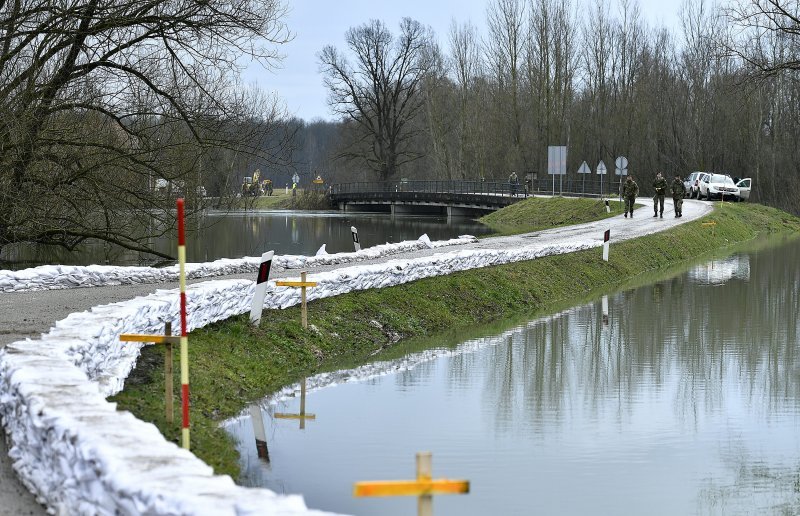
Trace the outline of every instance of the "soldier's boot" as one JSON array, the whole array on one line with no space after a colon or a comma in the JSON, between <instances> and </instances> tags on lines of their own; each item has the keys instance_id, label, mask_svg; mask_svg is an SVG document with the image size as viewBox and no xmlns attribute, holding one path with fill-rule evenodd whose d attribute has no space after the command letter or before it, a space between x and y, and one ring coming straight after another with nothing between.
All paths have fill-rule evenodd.
<instances>
[{"instance_id":1,"label":"soldier's boot","mask_svg":"<svg viewBox=\"0 0 800 516\"><path fill-rule=\"evenodd\" d=\"M659 218L663 218L663 211L661 211L659 216L661 217Z\"/></svg>"}]
</instances>

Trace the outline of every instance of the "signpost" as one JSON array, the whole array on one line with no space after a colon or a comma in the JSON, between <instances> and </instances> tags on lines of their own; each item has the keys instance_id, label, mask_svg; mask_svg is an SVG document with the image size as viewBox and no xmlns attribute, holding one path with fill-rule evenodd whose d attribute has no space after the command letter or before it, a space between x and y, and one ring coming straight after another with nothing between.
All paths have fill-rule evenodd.
<instances>
[{"instance_id":1,"label":"signpost","mask_svg":"<svg viewBox=\"0 0 800 516\"><path fill-rule=\"evenodd\" d=\"M618 176L627 176L628 172L627 168L628 166L628 162L627 157L621 156L616 158L615 163L616 168L615 173Z\"/></svg>"},{"instance_id":2,"label":"signpost","mask_svg":"<svg viewBox=\"0 0 800 516\"><path fill-rule=\"evenodd\" d=\"M260 323L269 276L274 251L269 251L262 254L262 256L254 294L253 301L251 306L250 319L251 324L258 326Z\"/></svg>"},{"instance_id":3,"label":"signpost","mask_svg":"<svg viewBox=\"0 0 800 516\"><path fill-rule=\"evenodd\" d=\"M555 175L560 175L560 193L563 193L563 177L566 173L567 151L567 146L548 146L548 174L553 175L553 197L555 194Z\"/></svg>"},{"instance_id":4,"label":"signpost","mask_svg":"<svg viewBox=\"0 0 800 516\"><path fill-rule=\"evenodd\" d=\"M468 480L432 479L432 458L430 452L416 453L417 480L376 481L364 481L354 483L353 497L396 496L418 496L418 516L433 516L432 499L433 494L468 494L470 487Z\"/></svg>"},{"instance_id":5,"label":"signpost","mask_svg":"<svg viewBox=\"0 0 800 516\"><path fill-rule=\"evenodd\" d=\"M596 173L601 176L605 176L607 172L607 169L603 161L601 160L598 165L596 169ZM600 195L602 199L603 193L603 183L604 177L601 177L600 184Z\"/></svg>"},{"instance_id":6,"label":"signpost","mask_svg":"<svg viewBox=\"0 0 800 516\"><path fill-rule=\"evenodd\" d=\"M628 160L625 156L620 156L616 158L615 163L616 168L615 170L615 174L620 177L620 186L622 182L622 176L628 176ZM622 202L622 192L620 187L620 193L619 191L620 198L620 202Z\"/></svg>"},{"instance_id":7,"label":"signpost","mask_svg":"<svg viewBox=\"0 0 800 516\"><path fill-rule=\"evenodd\" d=\"M585 180L586 174L591 174L591 170L586 161L583 161L577 172L579 174L581 174L583 179L582 184L582 195L585 195Z\"/></svg>"},{"instance_id":8,"label":"signpost","mask_svg":"<svg viewBox=\"0 0 800 516\"><path fill-rule=\"evenodd\" d=\"M358 231L356 227L355 226L351 226L351 232L355 250L357 252L361 251L361 247L358 235Z\"/></svg>"},{"instance_id":9,"label":"signpost","mask_svg":"<svg viewBox=\"0 0 800 516\"><path fill-rule=\"evenodd\" d=\"M173 344L180 344L180 337L176 336L172 336L172 322L165 322L165 331L163 336L157 335L126 334L120 335L120 342L141 342L159 344L165 344L165 366L164 370L165 378L165 416L168 423L172 424L174 420L173 395Z\"/></svg>"},{"instance_id":10,"label":"signpost","mask_svg":"<svg viewBox=\"0 0 800 516\"><path fill-rule=\"evenodd\" d=\"M308 328L306 292L306 288L318 286L316 282L312 282L306 281L307 271L302 271L300 275L301 281L276 281L274 285L285 287L297 287L301 288L301 320L303 328Z\"/></svg>"}]
</instances>

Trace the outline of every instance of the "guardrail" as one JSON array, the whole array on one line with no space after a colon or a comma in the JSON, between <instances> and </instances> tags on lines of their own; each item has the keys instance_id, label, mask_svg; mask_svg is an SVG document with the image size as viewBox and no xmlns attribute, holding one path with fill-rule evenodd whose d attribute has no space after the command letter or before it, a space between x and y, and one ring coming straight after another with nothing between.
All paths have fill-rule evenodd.
<instances>
[{"instance_id":1,"label":"guardrail","mask_svg":"<svg viewBox=\"0 0 800 516\"><path fill-rule=\"evenodd\" d=\"M434 194L447 194L521 196L526 193L526 186L524 182L513 184L508 181L452 180L431 181L422 180L401 180L395 181L357 182L332 184L328 193L333 197L345 197L351 194L378 194L382 196L386 194L408 192ZM615 197L619 195L621 182L601 179L567 178L553 180L548 177L535 180L528 185L527 193L543 195L560 195L598 197L602 194Z\"/></svg>"}]
</instances>

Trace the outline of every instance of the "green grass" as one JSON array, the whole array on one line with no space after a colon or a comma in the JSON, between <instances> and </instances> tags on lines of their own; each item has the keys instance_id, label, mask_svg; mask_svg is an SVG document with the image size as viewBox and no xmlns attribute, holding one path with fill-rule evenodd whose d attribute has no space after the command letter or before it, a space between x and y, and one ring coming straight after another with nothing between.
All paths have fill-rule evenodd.
<instances>
[{"instance_id":1,"label":"green grass","mask_svg":"<svg viewBox=\"0 0 800 516\"><path fill-rule=\"evenodd\" d=\"M347 294L309 303L309 322L316 328L305 332L300 326L299 308L266 311L260 328L251 328L245 314L196 331L190 335L192 450L219 472L238 476L237 452L227 433L218 427L220 421L238 414L247 404L315 372L349 367L372 360L398 356L408 351L409 339L452 334L454 343L463 329L508 318L526 318L532 313L581 302L598 289L611 290L653 271L667 271L679 264L767 233L799 233L800 219L783 212L755 204L724 204L700 221L693 221L661 233L612 245L609 263L601 261L601 248L427 279L395 287ZM167 437L177 442L180 434L179 422L167 426L163 413L163 347L146 347L123 392L113 399L141 419L154 422ZM700 223L712 220L718 223L713 229ZM173 382L179 386L178 371ZM417 339L415 346L426 345Z\"/></svg>"},{"instance_id":2,"label":"green grass","mask_svg":"<svg viewBox=\"0 0 800 516\"><path fill-rule=\"evenodd\" d=\"M507 235L524 233L562 226L577 224L599 220L620 214L624 211L624 206L618 201L610 201L611 213L606 213L604 201L600 199L551 197L531 197L485 216L478 220L500 234Z\"/></svg>"}]
</instances>

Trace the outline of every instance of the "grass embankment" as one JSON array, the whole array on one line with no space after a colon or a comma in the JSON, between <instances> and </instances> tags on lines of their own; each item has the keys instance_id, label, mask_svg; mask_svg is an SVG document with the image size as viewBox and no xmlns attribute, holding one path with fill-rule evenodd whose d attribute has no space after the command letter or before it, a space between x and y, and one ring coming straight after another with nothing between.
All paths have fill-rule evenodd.
<instances>
[{"instance_id":1,"label":"grass embankment","mask_svg":"<svg viewBox=\"0 0 800 516\"><path fill-rule=\"evenodd\" d=\"M583 198L543 197L532 197L482 217L480 221L488 226L498 233L504 235L518 234L569 225L578 224L599 220L617 215L623 212L624 206L618 201L610 201L611 213L607 213L603 200Z\"/></svg>"},{"instance_id":2,"label":"grass embankment","mask_svg":"<svg viewBox=\"0 0 800 516\"><path fill-rule=\"evenodd\" d=\"M800 219L783 212L754 204L724 204L701 221L716 220L714 231L697 220L661 233L613 245L609 263L601 261L601 248L428 279L392 288L354 293L309 303L309 320L317 330L302 331L298 307L266 312L260 328L250 328L245 314L194 332L190 336L192 444L193 452L220 472L238 476L237 451L227 434L218 427L220 421L239 413L247 404L315 372L347 367L392 354L398 338L421 337L524 314L559 304L578 302L593 290L617 288L619 284L642 273L664 268L767 233L800 231ZM163 413L163 348L145 347L136 369L127 382L125 390L115 398L121 409L129 410L141 419L154 422L164 434L178 441L180 419L172 426L166 425ZM180 384L176 370L175 385Z\"/></svg>"},{"instance_id":3,"label":"grass embankment","mask_svg":"<svg viewBox=\"0 0 800 516\"><path fill-rule=\"evenodd\" d=\"M264 210L277 209L318 210L331 208L327 196L324 191L302 190L298 190L297 196L293 196L291 190L285 194L285 188L274 190L273 195L269 196L264 195L257 197L239 198L237 206L241 209L260 209Z\"/></svg>"}]
</instances>

